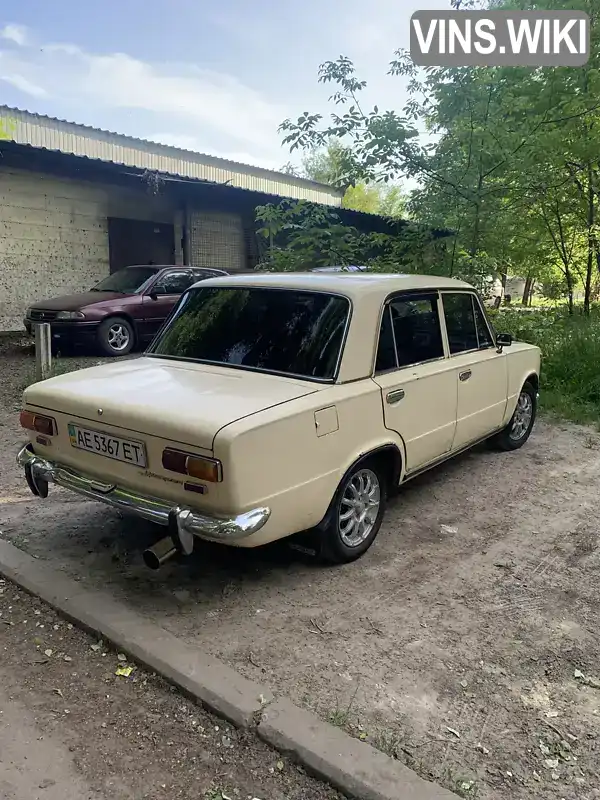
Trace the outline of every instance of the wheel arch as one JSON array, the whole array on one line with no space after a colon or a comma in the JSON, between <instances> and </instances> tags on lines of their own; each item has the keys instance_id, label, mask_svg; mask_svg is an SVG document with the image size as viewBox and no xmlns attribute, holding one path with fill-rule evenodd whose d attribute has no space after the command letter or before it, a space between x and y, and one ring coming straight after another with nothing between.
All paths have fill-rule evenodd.
<instances>
[{"instance_id":1,"label":"wheel arch","mask_svg":"<svg viewBox=\"0 0 600 800\"><path fill-rule=\"evenodd\" d=\"M536 392L538 392L540 383L539 380L539 376L536 372L532 372L524 379L523 385L528 382L531 383Z\"/></svg>"},{"instance_id":2,"label":"wheel arch","mask_svg":"<svg viewBox=\"0 0 600 800\"><path fill-rule=\"evenodd\" d=\"M404 458L402 452L396 443L388 442L375 447L368 451L357 456L344 472L337 486L324 516L315 528L326 527L334 510L336 498L340 487L353 471L361 465L372 460L376 460L382 465L387 480L386 487L387 493L398 486L403 473Z\"/></svg>"},{"instance_id":3,"label":"wheel arch","mask_svg":"<svg viewBox=\"0 0 600 800\"><path fill-rule=\"evenodd\" d=\"M98 327L102 326L111 320L118 319L123 319L131 325L134 336L134 345L139 341L139 336L136 321L128 312L121 312L115 311L113 312L109 312L104 318L100 320Z\"/></svg>"}]
</instances>

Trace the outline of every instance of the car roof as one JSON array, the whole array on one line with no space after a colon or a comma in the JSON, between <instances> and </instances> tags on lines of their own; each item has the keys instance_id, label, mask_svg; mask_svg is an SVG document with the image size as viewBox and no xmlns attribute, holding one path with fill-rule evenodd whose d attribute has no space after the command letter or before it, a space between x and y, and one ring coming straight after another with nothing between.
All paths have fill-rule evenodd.
<instances>
[{"instance_id":1,"label":"car roof","mask_svg":"<svg viewBox=\"0 0 600 800\"><path fill-rule=\"evenodd\" d=\"M357 298L375 294L386 295L397 291L451 289L473 289L472 285L460 280L438 276L396 273L371 273L359 271L341 272L275 273L259 273L238 275L232 274L216 279L214 285L222 287L227 286L290 289L320 291L342 294L352 298ZM195 285L205 288L213 285L213 279L209 278Z\"/></svg>"},{"instance_id":2,"label":"car roof","mask_svg":"<svg viewBox=\"0 0 600 800\"><path fill-rule=\"evenodd\" d=\"M156 265L158 264L134 264L121 268L124 269L132 269L143 268L147 269L149 268L158 271L165 269L185 269L197 271L204 271L204 270L224 275L229 275L226 271L219 268L205 267L196 267L188 265L176 264Z\"/></svg>"},{"instance_id":3,"label":"car roof","mask_svg":"<svg viewBox=\"0 0 600 800\"><path fill-rule=\"evenodd\" d=\"M368 271L368 267L363 265L349 265L345 266L333 266L312 268L311 272L345 272Z\"/></svg>"}]
</instances>

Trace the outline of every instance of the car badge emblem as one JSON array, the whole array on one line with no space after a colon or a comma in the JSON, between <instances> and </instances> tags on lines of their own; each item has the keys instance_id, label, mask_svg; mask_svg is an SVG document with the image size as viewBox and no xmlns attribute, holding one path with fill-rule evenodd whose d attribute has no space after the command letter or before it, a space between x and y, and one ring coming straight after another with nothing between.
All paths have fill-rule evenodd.
<instances>
[{"instance_id":1,"label":"car badge emblem","mask_svg":"<svg viewBox=\"0 0 600 800\"><path fill-rule=\"evenodd\" d=\"M102 408L98 408L97 412L100 417L103 413L103 409Z\"/></svg>"}]
</instances>

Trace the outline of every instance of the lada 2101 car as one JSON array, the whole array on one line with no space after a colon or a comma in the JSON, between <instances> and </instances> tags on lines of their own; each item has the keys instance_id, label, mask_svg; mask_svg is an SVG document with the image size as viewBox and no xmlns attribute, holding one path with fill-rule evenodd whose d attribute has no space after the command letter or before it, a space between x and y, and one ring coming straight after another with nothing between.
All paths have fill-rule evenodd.
<instances>
[{"instance_id":1,"label":"lada 2101 car","mask_svg":"<svg viewBox=\"0 0 600 800\"><path fill-rule=\"evenodd\" d=\"M487 438L508 451L521 447L530 436L536 413L540 367L540 349L494 332L475 290L462 281L419 275L314 272L305 274L258 274L205 280L188 290L143 357L89 368L34 384L25 390L21 423L30 437L18 456L33 494L45 497L51 482L167 527L167 535L145 554L146 562L155 567L175 553L191 554L196 537L243 547L254 547L304 531L316 532L322 555L331 562L348 562L364 554L378 535L389 493L410 478Z\"/></svg>"}]
</instances>

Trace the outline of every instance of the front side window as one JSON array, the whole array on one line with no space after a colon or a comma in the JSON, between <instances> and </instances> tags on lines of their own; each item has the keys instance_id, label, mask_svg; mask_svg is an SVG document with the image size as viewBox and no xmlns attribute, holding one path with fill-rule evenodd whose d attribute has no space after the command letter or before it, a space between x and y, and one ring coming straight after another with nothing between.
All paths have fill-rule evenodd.
<instances>
[{"instance_id":1,"label":"front side window","mask_svg":"<svg viewBox=\"0 0 600 800\"><path fill-rule=\"evenodd\" d=\"M484 315L478 300L473 294L466 292L460 293L444 293L442 297L450 350L451 355L490 347L493 343Z\"/></svg>"},{"instance_id":2,"label":"front side window","mask_svg":"<svg viewBox=\"0 0 600 800\"><path fill-rule=\"evenodd\" d=\"M384 311L377 355L376 370L380 372L391 369L404 367L445 357L444 353L437 304L437 293L432 293L393 299Z\"/></svg>"},{"instance_id":3,"label":"front side window","mask_svg":"<svg viewBox=\"0 0 600 800\"><path fill-rule=\"evenodd\" d=\"M199 286L185 295L168 325L151 346L150 353L157 356L234 366L256 370L287 374L322 380L331 380L335 378L351 304L347 298L324 293L251 287L205 287Z\"/></svg>"},{"instance_id":4,"label":"front side window","mask_svg":"<svg viewBox=\"0 0 600 800\"><path fill-rule=\"evenodd\" d=\"M98 292L111 292L127 294L134 294L140 292L149 279L156 275L157 268L141 266L139 267L130 267L119 270L110 275L95 286L91 291Z\"/></svg>"}]
</instances>

